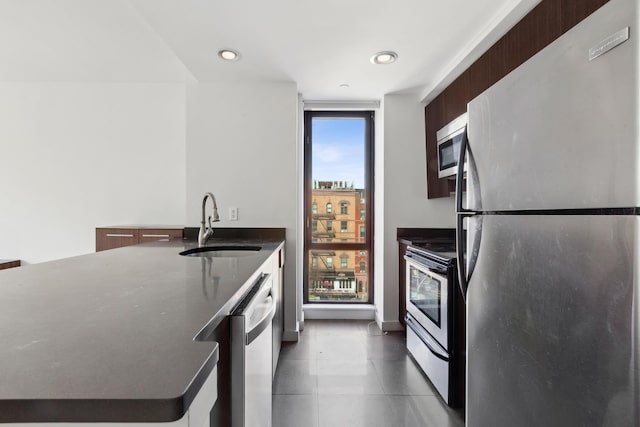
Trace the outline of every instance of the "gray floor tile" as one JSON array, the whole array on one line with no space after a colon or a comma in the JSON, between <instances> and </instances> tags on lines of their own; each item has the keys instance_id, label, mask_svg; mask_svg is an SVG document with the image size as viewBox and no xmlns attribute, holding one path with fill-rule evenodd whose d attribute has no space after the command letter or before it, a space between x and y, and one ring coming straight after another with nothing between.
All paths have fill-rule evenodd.
<instances>
[{"instance_id":1,"label":"gray floor tile","mask_svg":"<svg viewBox=\"0 0 640 427\"><path fill-rule=\"evenodd\" d=\"M323 360L352 360L363 361L368 359L366 343L366 337L361 335L324 335L316 337L316 350L317 358Z\"/></svg>"},{"instance_id":2,"label":"gray floor tile","mask_svg":"<svg viewBox=\"0 0 640 427\"><path fill-rule=\"evenodd\" d=\"M313 359L317 359L318 352L317 347L317 343L315 337L309 336L306 331L301 334L298 342L286 342L282 343L280 355L280 359L293 359L298 360Z\"/></svg>"},{"instance_id":3,"label":"gray floor tile","mask_svg":"<svg viewBox=\"0 0 640 427\"><path fill-rule=\"evenodd\" d=\"M435 390L407 355L404 332L383 334L372 321L346 321L308 320L298 343L284 343L274 384L273 427L305 426L348 427L356 426L412 427L416 426L433 427L464 427L464 417L461 411L451 411L436 394Z\"/></svg>"},{"instance_id":4,"label":"gray floor tile","mask_svg":"<svg viewBox=\"0 0 640 427\"><path fill-rule=\"evenodd\" d=\"M318 360L318 393L325 395L368 395L383 394L384 392L376 374L375 369L371 361L366 360L360 361L359 360Z\"/></svg>"},{"instance_id":5,"label":"gray floor tile","mask_svg":"<svg viewBox=\"0 0 640 427\"><path fill-rule=\"evenodd\" d=\"M315 394L317 391L317 360L313 359L306 360L280 359L278 365L277 370L273 385L273 394Z\"/></svg>"},{"instance_id":6,"label":"gray floor tile","mask_svg":"<svg viewBox=\"0 0 640 427\"><path fill-rule=\"evenodd\" d=\"M318 398L320 427L387 427L396 426L393 421L394 413L391 407L391 403L388 396L324 396L320 395Z\"/></svg>"},{"instance_id":7,"label":"gray floor tile","mask_svg":"<svg viewBox=\"0 0 640 427\"><path fill-rule=\"evenodd\" d=\"M385 393L389 395L435 395L437 392L423 375L423 374L411 359L407 356L402 360L371 360L374 366Z\"/></svg>"},{"instance_id":8,"label":"gray floor tile","mask_svg":"<svg viewBox=\"0 0 640 427\"><path fill-rule=\"evenodd\" d=\"M273 395L273 416L272 425L275 427L318 427L318 404L316 395Z\"/></svg>"},{"instance_id":9,"label":"gray floor tile","mask_svg":"<svg viewBox=\"0 0 640 427\"><path fill-rule=\"evenodd\" d=\"M369 359L392 360L403 360L407 357L406 341L404 333L393 332L386 335L383 334L379 336L370 336L367 338L366 345L367 354Z\"/></svg>"},{"instance_id":10,"label":"gray floor tile","mask_svg":"<svg viewBox=\"0 0 640 427\"><path fill-rule=\"evenodd\" d=\"M464 427L464 417L461 411L454 411L450 409L436 396L388 396L389 398L391 407L394 413L392 426L413 427Z\"/></svg>"}]
</instances>

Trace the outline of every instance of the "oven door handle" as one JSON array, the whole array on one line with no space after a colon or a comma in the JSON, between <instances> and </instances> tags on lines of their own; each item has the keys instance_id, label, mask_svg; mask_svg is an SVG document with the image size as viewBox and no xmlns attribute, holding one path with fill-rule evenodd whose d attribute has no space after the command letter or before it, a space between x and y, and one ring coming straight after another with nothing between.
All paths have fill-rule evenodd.
<instances>
[{"instance_id":1,"label":"oven door handle","mask_svg":"<svg viewBox=\"0 0 640 427\"><path fill-rule=\"evenodd\" d=\"M434 356L446 362L449 362L449 355L444 349L438 348L442 346L440 346L434 338L433 338L426 332L421 331L422 327L409 315L405 315L405 320L406 324L420 339Z\"/></svg>"},{"instance_id":2,"label":"oven door handle","mask_svg":"<svg viewBox=\"0 0 640 427\"><path fill-rule=\"evenodd\" d=\"M436 267L430 264L426 264L426 260L419 259L418 257L414 257L409 254L405 254L404 257L405 261L411 262L413 264L422 267L432 273L444 276L447 274L447 268L442 268Z\"/></svg>"}]
</instances>

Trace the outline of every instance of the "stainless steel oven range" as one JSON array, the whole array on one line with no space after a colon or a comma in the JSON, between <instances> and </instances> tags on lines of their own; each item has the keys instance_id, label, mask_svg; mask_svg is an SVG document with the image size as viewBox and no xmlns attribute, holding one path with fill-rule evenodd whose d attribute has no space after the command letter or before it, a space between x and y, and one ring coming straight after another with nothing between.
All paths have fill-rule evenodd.
<instances>
[{"instance_id":1,"label":"stainless steel oven range","mask_svg":"<svg viewBox=\"0 0 640 427\"><path fill-rule=\"evenodd\" d=\"M407 313L406 318L407 348L414 360L421 368L446 403L452 407L464 406L465 383L464 378L465 365L464 350L465 345L464 304L461 299L458 287L455 251L455 241L439 238L420 242L408 247L405 255L406 267L406 303Z\"/></svg>"}]
</instances>

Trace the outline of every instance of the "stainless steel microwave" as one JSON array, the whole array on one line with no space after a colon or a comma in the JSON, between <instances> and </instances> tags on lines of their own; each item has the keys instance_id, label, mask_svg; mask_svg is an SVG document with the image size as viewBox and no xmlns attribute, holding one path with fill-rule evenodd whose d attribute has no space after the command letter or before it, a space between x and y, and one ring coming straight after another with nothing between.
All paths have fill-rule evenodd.
<instances>
[{"instance_id":1,"label":"stainless steel microwave","mask_svg":"<svg viewBox=\"0 0 640 427\"><path fill-rule=\"evenodd\" d=\"M438 174L439 178L455 176L457 172L457 165L459 157L461 142L465 132L468 120L466 112L454 120L437 132Z\"/></svg>"}]
</instances>

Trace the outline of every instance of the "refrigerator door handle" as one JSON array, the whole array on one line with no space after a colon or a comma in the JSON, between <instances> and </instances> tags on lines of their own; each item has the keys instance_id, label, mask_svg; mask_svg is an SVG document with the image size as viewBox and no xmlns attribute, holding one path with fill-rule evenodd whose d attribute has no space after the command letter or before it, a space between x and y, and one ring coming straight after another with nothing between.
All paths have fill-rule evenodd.
<instances>
[{"instance_id":1,"label":"refrigerator door handle","mask_svg":"<svg viewBox=\"0 0 640 427\"><path fill-rule=\"evenodd\" d=\"M463 213L457 213L456 230L456 254L457 258L458 280L459 285L462 296L465 303L467 294L468 284L465 261L465 241L463 229L463 224L464 218L469 216Z\"/></svg>"},{"instance_id":2,"label":"refrigerator door handle","mask_svg":"<svg viewBox=\"0 0 640 427\"><path fill-rule=\"evenodd\" d=\"M478 257L482 235L483 219L482 215L465 212L467 213L457 213L456 234L456 253L458 273L458 282L463 298L466 303L469 284L475 268ZM472 218L473 216L475 224L473 227L473 240L469 248L466 247L466 238L463 227L464 218ZM466 260L468 260L468 271L467 266Z\"/></svg>"},{"instance_id":3,"label":"refrigerator door handle","mask_svg":"<svg viewBox=\"0 0 640 427\"><path fill-rule=\"evenodd\" d=\"M456 173L456 213L460 214L467 211L462 207L463 191L464 167L467 152L468 140L467 130L466 126L460 143L460 149L458 161L457 165L458 165Z\"/></svg>"},{"instance_id":4,"label":"refrigerator door handle","mask_svg":"<svg viewBox=\"0 0 640 427\"><path fill-rule=\"evenodd\" d=\"M474 270L480 244L482 229L482 223L481 216L477 216L478 212L463 207L463 199L464 167L459 167L456 176L456 214L457 218L456 225L456 250L458 274L458 281L463 299L466 303L469 282ZM467 174L473 178L474 182L478 182L473 154L470 149L469 144L467 128L466 127L460 145L460 149L458 165L464 165L468 155L469 161L467 170ZM470 251L465 246L466 238L463 227L464 219L475 216L479 222L474 232L474 237ZM480 193L474 193L476 203L480 203ZM469 260L467 272L466 258ZM475 188L476 192L479 188Z\"/></svg>"},{"instance_id":5,"label":"refrigerator door handle","mask_svg":"<svg viewBox=\"0 0 640 427\"><path fill-rule=\"evenodd\" d=\"M466 127L461 140L458 162L458 167L456 175L456 192L455 196L456 200L456 250L458 274L458 281L463 299L466 304L466 298L468 286L468 281L465 260L465 237L463 227L464 218L472 216L475 212L465 209L463 205L464 164L466 159L468 143L468 136ZM472 165L469 165L469 173L471 170Z\"/></svg>"}]
</instances>

